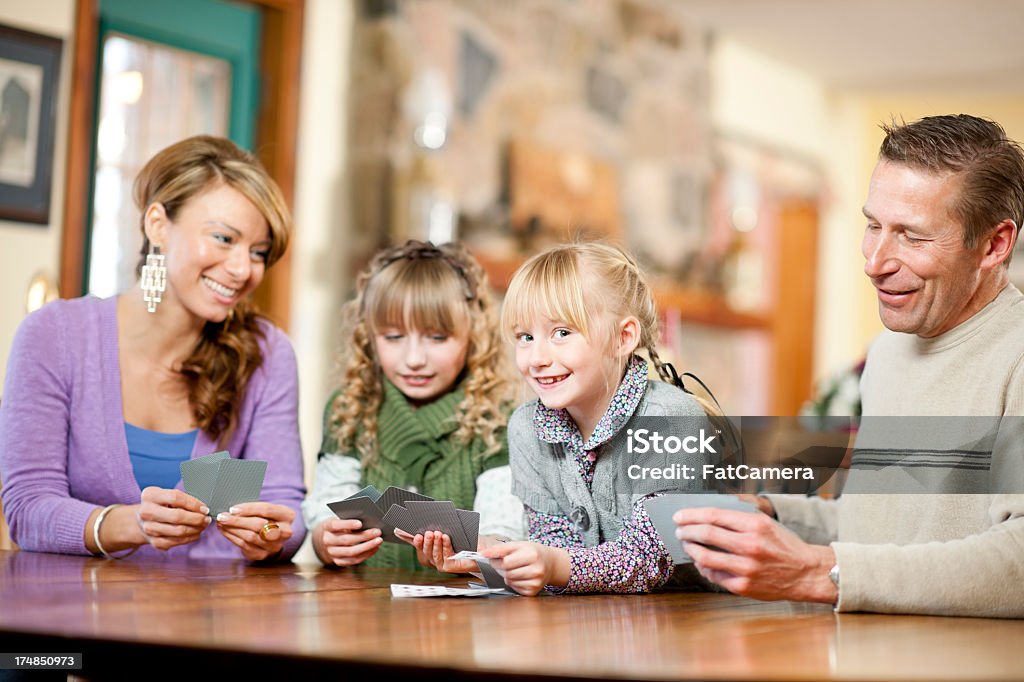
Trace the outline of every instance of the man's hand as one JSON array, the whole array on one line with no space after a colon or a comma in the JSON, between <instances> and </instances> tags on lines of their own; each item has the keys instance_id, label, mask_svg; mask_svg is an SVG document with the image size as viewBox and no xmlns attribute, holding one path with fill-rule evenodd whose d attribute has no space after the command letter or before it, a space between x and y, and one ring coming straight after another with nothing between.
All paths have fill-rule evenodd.
<instances>
[{"instance_id":1,"label":"man's hand","mask_svg":"<svg viewBox=\"0 0 1024 682\"><path fill-rule=\"evenodd\" d=\"M829 547L807 544L793 533L765 515L714 508L679 509L672 518L677 525L676 535L683 543L683 549L694 561L701 575L736 594L763 600L782 600L807 601L834 604L838 598L838 590L827 574L836 562L834 551Z\"/></svg>"}]
</instances>

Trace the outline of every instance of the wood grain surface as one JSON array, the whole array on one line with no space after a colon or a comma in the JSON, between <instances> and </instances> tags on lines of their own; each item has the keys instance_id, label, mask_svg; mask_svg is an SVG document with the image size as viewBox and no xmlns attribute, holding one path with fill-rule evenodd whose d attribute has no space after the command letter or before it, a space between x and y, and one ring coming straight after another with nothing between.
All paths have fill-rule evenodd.
<instances>
[{"instance_id":1,"label":"wood grain surface","mask_svg":"<svg viewBox=\"0 0 1024 682\"><path fill-rule=\"evenodd\" d=\"M724 594L671 593L634 595L392 599L390 583L446 583L464 586L464 580L378 569L332 570L310 565L254 566L239 562L120 561L0 550L0 651L84 652L86 678L104 679L142 661L154 671L210 672L224 668L262 676L332 674L332 679L384 675L423 679L511 678L782 680L1021 679L1024 675L1024 621L833 613L829 606L761 602Z\"/></svg>"}]
</instances>

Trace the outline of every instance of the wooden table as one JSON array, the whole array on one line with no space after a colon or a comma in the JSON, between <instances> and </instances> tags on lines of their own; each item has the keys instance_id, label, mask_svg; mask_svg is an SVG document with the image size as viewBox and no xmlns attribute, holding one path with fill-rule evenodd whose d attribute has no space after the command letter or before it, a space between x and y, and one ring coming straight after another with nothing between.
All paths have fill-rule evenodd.
<instances>
[{"instance_id":1,"label":"wooden table","mask_svg":"<svg viewBox=\"0 0 1024 682\"><path fill-rule=\"evenodd\" d=\"M136 560L116 561L3 550L0 554L0 652L84 652L86 677L133 676L172 671L203 677L219 668L230 670L232 679L302 678L327 673L334 679L386 674L388 679L536 678L773 680L1024 679L1024 621L850 614L836 615L827 606L761 602L723 594L683 594L407 599L392 599L388 586L394 582L439 582L432 576L371 569L329 570L311 566L252 567L240 562L184 563Z\"/></svg>"}]
</instances>

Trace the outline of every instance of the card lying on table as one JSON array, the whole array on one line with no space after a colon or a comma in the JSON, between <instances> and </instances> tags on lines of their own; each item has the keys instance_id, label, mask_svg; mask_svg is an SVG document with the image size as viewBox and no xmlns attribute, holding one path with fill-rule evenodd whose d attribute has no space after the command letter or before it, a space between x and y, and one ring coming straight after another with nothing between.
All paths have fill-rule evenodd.
<instances>
[{"instance_id":1,"label":"card lying on table","mask_svg":"<svg viewBox=\"0 0 1024 682\"><path fill-rule=\"evenodd\" d=\"M205 503L210 510L209 514L214 518L220 513L227 512L230 507L241 503L258 501L265 476L267 462L258 460L241 460L231 458L228 452L224 451L182 462L180 466L184 491Z\"/></svg>"},{"instance_id":2,"label":"card lying on table","mask_svg":"<svg viewBox=\"0 0 1024 682\"><path fill-rule=\"evenodd\" d=\"M472 597L485 596L502 592L505 590L479 587L458 588L436 585L414 585L392 584L391 589L392 596L400 598L421 597L459 596Z\"/></svg>"},{"instance_id":3,"label":"card lying on table","mask_svg":"<svg viewBox=\"0 0 1024 682\"><path fill-rule=\"evenodd\" d=\"M452 556L452 559L475 561L480 572L479 576L483 578L486 584L470 583L468 588L458 588L436 585L409 585L391 584L392 597L399 597L482 596L490 595L519 596L505 582L502 574L490 563L490 559L475 551L461 551Z\"/></svg>"},{"instance_id":4,"label":"card lying on table","mask_svg":"<svg viewBox=\"0 0 1024 682\"><path fill-rule=\"evenodd\" d=\"M683 551L682 544L675 536L676 525L672 519L673 514L679 509L688 508L713 507L746 512L758 512L754 506L731 495L709 494L684 494L672 493L646 499L643 503L654 526L673 559L674 564L692 563L692 559Z\"/></svg>"},{"instance_id":5,"label":"card lying on table","mask_svg":"<svg viewBox=\"0 0 1024 682\"><path fill-rule=\"evenodd\" d=\"M457 509L452 501L439 501L421 494L393 486L389 487L382 493L371 485L343 500L329 503L328 507L341 519L360 519L363 528L379 528L382 532L382 538L389 542L403 542L393 533L396 528L412 535L421 534L429 530L443 532L450 537L455 551L476 550L479 525L479 512Z\"/></svg>"}]
</instances>

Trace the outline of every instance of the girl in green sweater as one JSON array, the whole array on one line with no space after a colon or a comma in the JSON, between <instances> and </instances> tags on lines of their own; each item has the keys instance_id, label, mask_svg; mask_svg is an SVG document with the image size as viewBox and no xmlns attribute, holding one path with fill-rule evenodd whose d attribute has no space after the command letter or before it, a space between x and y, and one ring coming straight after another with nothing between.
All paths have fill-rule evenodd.
<instances>
[{"instance_id":1,"label":"girl in green sweater","mask_svg":"<svg viewBox=\"0 0 1024 682\"><path fill-rule=\"evenodd\" d=\"M446 537L416 537L415 545L383 544L379 529L361 530L360 521L336 519L326 505L371 484L381 490L394 485L481 512L480 535L523 536L523 507L512 494L505 432L512 393L495 307L484 270L462 246L452 243L439 246L411 240L401 247L380 251L357 279L357 295L344 309L349 338L345 351L343 382L326 404L323 439L312 491L302 507L317 555L326 565L349 566L359 564L410 569L437 564L446 546Z\"/></svg>"}]
</instances>

